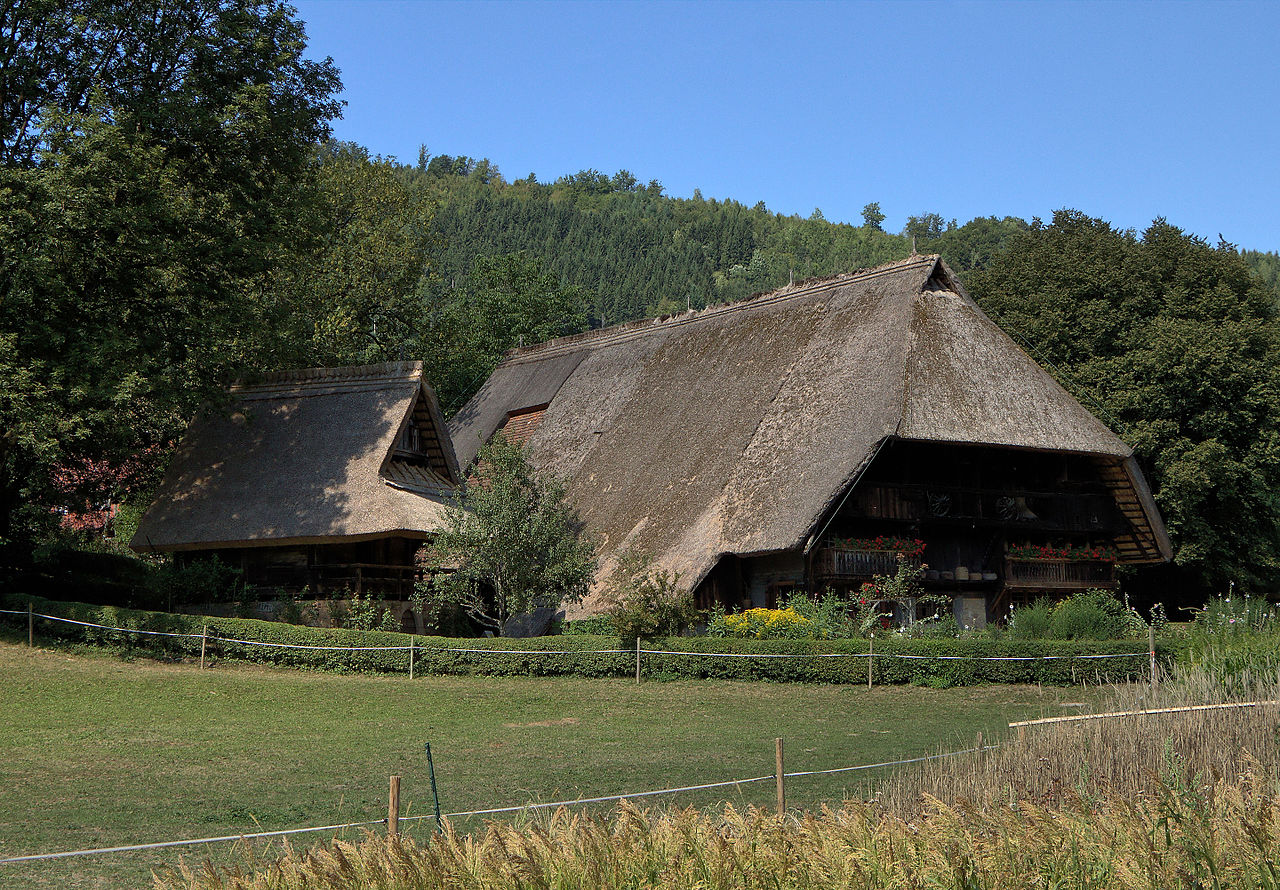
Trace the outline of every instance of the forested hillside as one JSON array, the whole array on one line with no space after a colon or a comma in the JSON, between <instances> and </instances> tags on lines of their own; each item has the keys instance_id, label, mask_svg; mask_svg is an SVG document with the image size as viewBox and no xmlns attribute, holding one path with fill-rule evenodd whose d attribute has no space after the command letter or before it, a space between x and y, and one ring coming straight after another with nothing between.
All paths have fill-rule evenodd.
<instances>
[{"instance_id":1,"label":"forested hillside","mask_svg":"<svg viewBox=\"0 0 1280 890\"><path fill-rule=\"evenodd\" d=\"M864 207L862 226L828 222L817 208L808 218L773 213L761 202L751 206L731 200L667 197L658 181L643 183L625 169L611 176L590 169L543 184L531 176L508 183L491 160L443 155L428 157L425 151L416 166L399 168L404 179L424 188L436 203L435 226L440 246L434 266L449 284L465 279L477 257L527 253L566 283L587 289L587 321L592 327L739 299L800 279L873 266L909 255L913 242L919 253L940 253L960 274L987 267L1015 234L1029 230L1031 223L1015 217L973 219L961 224L929 211L910 218L902 233L884 232L882 208L874 202ZM1242 251L1245 261L1272 289L1280 292L1280 258L1276 252Z\"/></svg>"},{"instance_id":2,"label":"forested hillside","mask_svg":"<svg viewBox=\"0 0 1280 890\"><path fill-rule=\"evenodd\" d=\"M588 324L596 326L740 299L800 279L872 266L909 255L914 235L918 252L939 252L960 272L985 266L1014 233L1025 230L1029 224L1017 218L981 218L959 226L931 212L912 218L902 234L882 230L883 215L875 202L865 206L863 226L829 223L817 209L807 218L771 213L761 202L751 207L733 200L667 198L658 182L643 184L625 170L609 176L590 169L543 185L531 177L507 183L491 161L449 156L423 157L417 167L402 169L407 180L425 187L436 201L435 227L442 245L436 268L450 283L466 276L477 256L526 252L568 283L588 290Z\"/></svg>"}]
</instances>

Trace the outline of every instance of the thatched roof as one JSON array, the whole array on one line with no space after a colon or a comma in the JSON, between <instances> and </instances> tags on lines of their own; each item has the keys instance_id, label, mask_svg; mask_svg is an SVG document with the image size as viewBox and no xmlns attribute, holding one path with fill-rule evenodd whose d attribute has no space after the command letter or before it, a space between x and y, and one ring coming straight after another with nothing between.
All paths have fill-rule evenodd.
<instances>
[{"instance_id":1,"label":"thatched roof","mask_svg":"<svg viewBox=\"0 0 1280 890\"><path fill-rule=\"evenodd\" d=\"M788 288L739 303L583 334L513 351L450 424L456 451L464 466L508 417L545 404L545 412L526 443L534 463L569 478L572 495L588 523L603 539L604 557L635 544L695 586L723 554L772 553L806 546L886 437L1066 451L1095 455L1102 464L1137 473L1131 450L985 316L937 256L917 256L880 268ZM1169 544L1140 474L1124 483L1138 507L1127 514L1135 526L1122 555L1129 561L1160 560Z\"/></svg>"},{"instance_id":2,"label":"thatched roof","mask_svg":"<svg viewBox=\"0 0 1280 890\"><path fill-rule=\"evenodd\" d=\"M186 550L218 547L321 543L367 539L394 534L420 538L439 528L443 509L459 480L456 460L432 391L424 384L419 362L393 362L378 365L272 373L261 383L232 387L230 407L203 412L192 424L175 455L153 505L148 509L130 546L137 550ZM417 428L420 457L409 457L402 448L402 434L411 425Z\"/></svg>"}]
</instances>

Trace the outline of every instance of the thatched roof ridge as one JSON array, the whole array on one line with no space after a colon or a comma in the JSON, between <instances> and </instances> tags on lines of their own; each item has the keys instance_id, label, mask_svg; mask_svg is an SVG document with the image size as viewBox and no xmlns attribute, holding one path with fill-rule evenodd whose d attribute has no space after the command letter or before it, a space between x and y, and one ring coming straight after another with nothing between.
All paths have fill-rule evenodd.
<instances>
[{"instance_id":1,"label":"thatched roof ridge","mask_svg":"<svg viewBox=\"0 0 1280 890\"><path fill-rule=\"evenodd\" d=\"M806 546L887 437L1080 452L1117 464L1131 457L1132 450L1082 406L983 314L939 256L914 256L897 263L776 291L743 302L595 331L512 351L472 400L450 421L456 452L464 465L509 417L535 406L547 406L526 447L534 463L565 477L586 521L601 538L604 560L631 544L654 555L660 565L695 585L723 554L761 554Z\"/></svg>"},{"instance_id":2,"label":"thatched roof ridge","mask_svg":"<svg viewBox=\"0 0 1280 890\"><path fill-rule=\"evenodd\" d=\"M438 529L459 475L451 444L432 391L423 380L419 362L390 362L378 365L278 372L231 387L231 404L221 411L206 409L193 421L131 545L138 550L185 550L243 546L273 546L367 539L394 534L420 538ZM432 457L424 463L402 457L396 446L407 424L417 425Z\"/></svg>"},{"instance_id":3,"label":"thatched roof ridge","mask_svg":"<svg viewBox=\"0 0 1280 890\"><path fill-rule=\"evenodd\" d=\"M898 261L849 273L812 277L766 292L758 292L743 300L709 305L704 308L631 321L556 338L537 344L513 348L505 352L503 364L516 363L525 360L537 360L586 348L599 348L634 337L653 333L656 327L672 327L714 319L724 314L748 311L783 300L795 298L836 283L869 278L899 272L905 263L936 264L939 255L917 255L906 261Z\"/></svg>"}]
</instances>

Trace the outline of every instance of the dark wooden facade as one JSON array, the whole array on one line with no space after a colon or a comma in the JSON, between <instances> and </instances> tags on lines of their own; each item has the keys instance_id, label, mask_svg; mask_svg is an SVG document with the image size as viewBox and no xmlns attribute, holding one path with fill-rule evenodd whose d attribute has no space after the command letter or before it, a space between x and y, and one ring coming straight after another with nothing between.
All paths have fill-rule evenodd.
<instances>
[{"instance_id":1,"label":"dark wooden facade","mask_svg":"<svg viewBox=\"0 0 1280 890\"><path fill-rule=\"evenodd\" d=\"M849 545L880 536L924 541L924 553L909 560L925 566L924 589L982 604L986 620L998 618L1012 605L1043 596L1057 597L1092 588L1114 589L1117 585L1114 558L1027 558L1016 554L1032 547L1103 550L1113 555L1115 539L1129 529L1126 518L1095 455L890 439L822 527L809 553L781 553L723 560L698 593L705 604L718 601L732 607L773 605L791 591L855 593L877 575L892 575L897 567L897 552Z\"/></svg>"},{"instance_id":2,"label":"dark wooden facade","mask_svg":"<svg viewBox=\"0 0 1280 890\"><path fill-rule=\"evenodd\" d=\"M316 596L338 596L348 593L373 596L383 599L408 600L422 571L415 563L415 557L423 541L400 537L388 537L369 540L293 546L232 548L176 554L177 559L204 559L214 554L224 563L240 570L242 583L264 595L278 590L293 593L308 592Z\"/></svg>"}]
</instances>

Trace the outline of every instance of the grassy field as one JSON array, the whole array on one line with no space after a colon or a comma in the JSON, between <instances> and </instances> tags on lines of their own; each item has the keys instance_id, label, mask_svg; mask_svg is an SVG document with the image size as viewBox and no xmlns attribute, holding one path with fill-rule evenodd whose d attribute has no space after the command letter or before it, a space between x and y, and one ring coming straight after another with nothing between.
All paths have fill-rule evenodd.
<instances>
[{"instance_id":1,"label":"grassy field","mask_svg":"<svg viewBox=\"0 0 1280 890\"><path fill-rule=\"evenodd\" d=\"M0 857L63 850L380 818L384 813L388 774L403 775L402 803L410 813L431 808L422 743L431 741L445 812L709 782L772 773L774 736L786 739L787 770L819 769L892 759L969 745L978 731L996 737L1008 720L1074 710L1097 695L1080 689L997 686L941 690L913 687L855 687L692 681L642 684L618 680L364 676L225 666L202 672L191 665L119 660L106 655L36 648L0 642L0 688L4 688L0 740ZM163 850L0 868L0 885L8 888L148 887L150 870L186 857L227 856L229 844L217 850ZM789 802L802 808L860 793L859 779L837 776L790 780ZM771 801L771 785L762 784L663 798L669 804L705 806L725 799L741 805Z\"/></svg>"}]
</instances>

